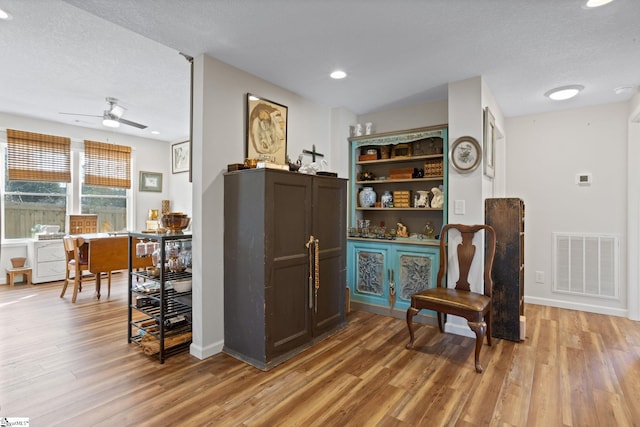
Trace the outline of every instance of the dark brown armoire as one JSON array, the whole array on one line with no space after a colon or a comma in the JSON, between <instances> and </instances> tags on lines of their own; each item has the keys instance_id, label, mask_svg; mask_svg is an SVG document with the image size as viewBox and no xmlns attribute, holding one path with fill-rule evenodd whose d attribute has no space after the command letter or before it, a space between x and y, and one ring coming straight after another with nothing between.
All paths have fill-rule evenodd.
<instances>
[{"instance_id":1,"label":"dark brown armoire","mask_svg":"<svg viewBox=\"0 0 640 427\"><path fill-rule=\"evenodd\" d=\"M224 311L225 327L223 351L260 369L267 370L295 355L346 324L345 303L346 269L346 180L332 177L316 176L270 169L251 169L226 173L224 179ZM317 246L309 243L312 235L318 241Z\"/></svg>"},{"instance_id":2,"label":"dark brown armoire","mask_svg":"<svg viewBox=\"0 0 640 427\"><path fill-rule=\"evenodd\" d=\"M525 337L521 336L520 317L524 315L524 221L525 209L524 202L518 198L493 198L485 200L485 223L493 227L496 233L496 250L492 272L493 284L491 324L491 333L493 337L515 341L522 341Z\"/></svg>"}]
</instances>

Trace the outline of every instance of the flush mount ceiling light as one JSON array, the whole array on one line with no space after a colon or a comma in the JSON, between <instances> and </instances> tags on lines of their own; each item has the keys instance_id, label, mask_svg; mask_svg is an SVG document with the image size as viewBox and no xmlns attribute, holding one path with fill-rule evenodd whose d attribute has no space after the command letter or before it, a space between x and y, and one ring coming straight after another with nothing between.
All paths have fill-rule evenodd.
<instances>
[{"instance_id":1,"label":"flush mount ceiling light","mask_svg":"<svg viewBox=\"0 0 640 427\"><path fill-rule=\"evenodd\" d=\"M588 0L585 4L585 8L594 8L598 7L603 6L610 3L615 0Z\"/></svg>"},{"instance_id":2,"label":"flush mount ceiling light","mask_svg":"<svg viewBox=\"0 0 640 427\"><path fill-rule=\"evenodd\" d=\"M584 86L580 85L567 85L569 86L564 86L552 89L546 92L545 96L553 100L566 100L572 98L578 94L578 93L584 89Z\"/></svg>"},{"instance_id":3,"label":"flush mount ceiling light","mask_svg":"<svg viewBox=\"0 0 640 427\"><path fill-rule=\"evenodd\" d=\"M337 71L333 71L330 75L331 78L336 79L342 79L346 77L347 76L346 72L345 72L341 70L335 70Z\"/></svg>"}]
</instances>

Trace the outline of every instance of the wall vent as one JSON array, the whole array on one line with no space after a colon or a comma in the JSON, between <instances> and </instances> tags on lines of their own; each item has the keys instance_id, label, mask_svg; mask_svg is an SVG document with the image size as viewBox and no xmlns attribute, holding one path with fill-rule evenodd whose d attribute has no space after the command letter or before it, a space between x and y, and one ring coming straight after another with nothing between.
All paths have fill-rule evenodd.
<instances>
[{"instance_id":1,"label":"wall vent","mask_svg":"<svg viewBox=\"0 0 640 427\"><path fill-rule=\"evenodd\" d=\"M619 298L619 239L616 235L598 234L553 233L553 292L577 294L605 298Z\"/></svg>"}]
</instances>

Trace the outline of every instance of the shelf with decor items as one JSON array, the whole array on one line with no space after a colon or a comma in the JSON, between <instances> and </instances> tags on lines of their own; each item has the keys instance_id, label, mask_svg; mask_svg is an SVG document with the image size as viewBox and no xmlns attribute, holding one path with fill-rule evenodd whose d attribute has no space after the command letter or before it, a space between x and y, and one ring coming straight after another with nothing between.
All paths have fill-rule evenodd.
<instances>
[{"instance_id":1,"label":"shelf with decor items","mask_svg":"<svg viewBox=\"0 0 640 427\"><path fill-rule=\"evenodd\" d=\"M403 318L410 303L410 294L435 286L439 258L439 231L447 222L447 165L448 140L447 125L433 126L350 138L350 200L347 248L347 281L350 293L350 302L353 307ZM371 192L376 193L373 204Z\"/></svg>"},{"instance_id":2,"label":"shelf with decor items","mask_svg":"<svg viewBox=\"0 0 640 427\"><path fill-rule=\"evenodd\" d=\"M191 342L192 295L191 288L191 234L169 234L129 233L128 306L128 342L138 344L146 355L158 357L160 363L164 363L165 357L187 350ZM144 270L132 269L134 257L147 257L151 257L154 265Z\"/></svg>"}]
</instances>

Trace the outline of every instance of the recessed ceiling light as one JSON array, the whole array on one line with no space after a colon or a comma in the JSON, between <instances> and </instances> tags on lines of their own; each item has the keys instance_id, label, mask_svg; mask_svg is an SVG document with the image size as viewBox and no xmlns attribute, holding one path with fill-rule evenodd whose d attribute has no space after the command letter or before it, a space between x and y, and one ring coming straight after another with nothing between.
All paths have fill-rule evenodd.
<instances>
[{"instance_id":1,"label":"recessed ceiling light","mask_svg":"<svg viewBox=\"0 0 640 427\"><path fill-rule=\"evenodd\" d=\"M586 9L587 8L594 8L598 7L603 6L610 3L615 0L588 0L585 4Z\"/></svg>"},{"instance_id":2,"label":"recessed ceiling light","mask_svg":"<svg viewBox=\"0 0 640 427\"><path fill-rule=\"evenodd\" d=\"M12 19L12 16L7 12L2 9L0 9L0 20L8 20Z\"/></svg>"},{"instance_id":3,"label":"recessed ceiling light","mask_svg":"<svg viewBox=\"0 0 640 427\"><path fill-rule=\"evenodd\" d=\"M546 92L545 96L553 100L566 100L572 98L578 94L578 93L584 89L584 86L580 85L567 85L569 86L564 86L553 89Z\"/></svg>"},{"instance_id":4,"label":"recessed ceiling light","mask_svg":"<svg viewBox=\"0 0 640 427\"><path fill-rule=\"evenodd\" d=\"M151 131L151 133L155 135L161 134L160 133L160 132L155 130Z\"/></svg>"},{"instance_id":5,"label":"recessed ceiling light","mask_svg":"<svg viewBox=\"0 0 640 427\"><path fill-rule=\"evenodd\" d=\"M346 72L345 72L341 70L335 70L337 71L333 71L330 75L331 78L336 79L342 79L346 77L347 76Z\"/></svg>"}]
</instances>

